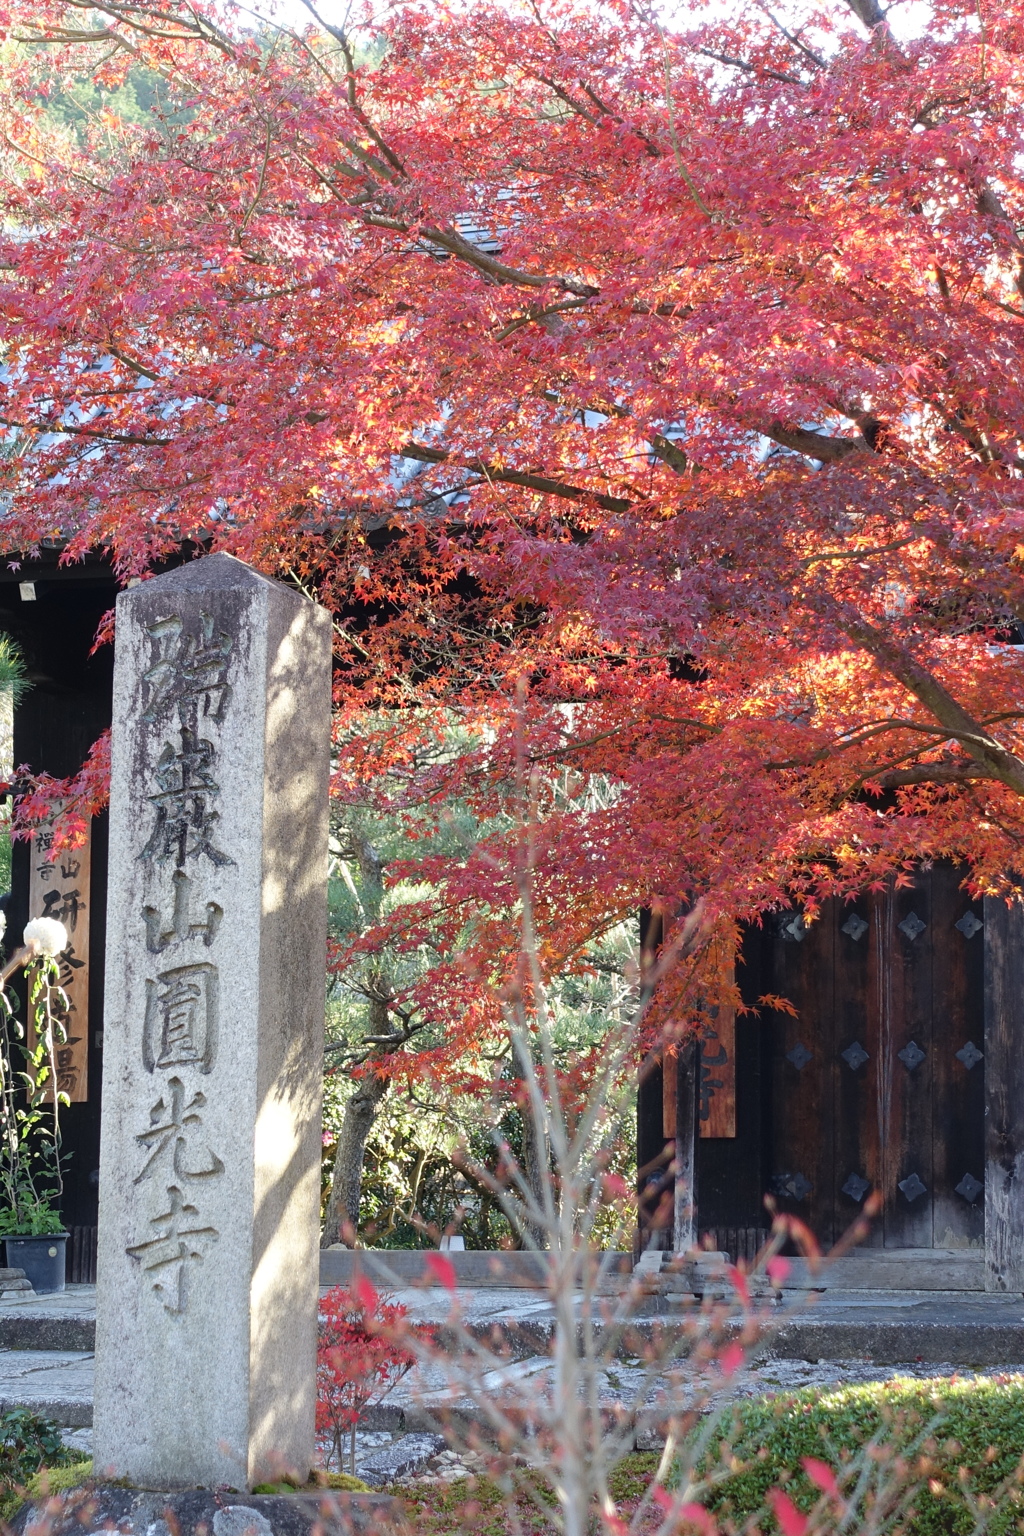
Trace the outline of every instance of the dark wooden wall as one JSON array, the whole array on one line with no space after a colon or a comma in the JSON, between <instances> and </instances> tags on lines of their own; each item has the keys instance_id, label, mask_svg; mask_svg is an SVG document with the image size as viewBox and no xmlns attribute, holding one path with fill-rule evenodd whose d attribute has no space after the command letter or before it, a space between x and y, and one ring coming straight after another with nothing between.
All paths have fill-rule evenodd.
<instances>
[{"instance_id":1,"label":"dark wooden wall","mask_svg":"<svg viewBox=\"0 0 1024 1536\"><path fill-rule=\"evenodd\" d=\"M966 899L955 867L943 863L918 872L911 888L888 887L851 905L829 903L812 926L788 915L776 922L771 991L791 1000L798 1016L772 1015L772 1116L770 1187L781 1208L802 1216L823 1243L836 1242L859 1212L870 1189L881 1190L885 1202L868 1242L894 1248L979 1246L984 1236L984 935L981 906Z\"/></svg>"},{"instance_id":2,"label":"dark wooden wall","mask_svg":"<svg viewBox=\"0 0 1024 1536\"><path fill-rule=\"evenodd\" d=\"M986 1108L986 1290L1019 1294L1024 1290L1024 1037L1024 910L1020 906L1008 907L1000 897L985 899L986 958L985 969L987 1103Z\"/></svg>"},{"instance_id":3,"label":"dark wooden wall","mask_svg":"<svg viewBox=\"0 0 1024 1536\"><path fill-rule=\"evenodd\" d=\"M89 656L99 621L114 602L117 588L108 566L95 562L61 571L53 561L0 572L0 629L13 637L21 649L32 685L14 714L14 764L64 777L79 769L92 743L111 723L113 647L107 646ZM62 1109L63 1144L67 1158L62 1216L67 1227L88 1229L96 1225L97 1211L107 856L106 817L99 817L94 827L92 852L89 1015L89 1100ZM28 914L28 845L18 842L14 850L8 924L11 938L19 938ZM34 580L36 600L22 601L18 582Z\"/></svg>"},{"instance_id":4,"label":"dark wooden wall","mask_svg":"<svg viewBox=\"0 0 1024 1536\"><path fill-rule=\"evenodd\" d=\"M818 921L807 924L797 912L780 913L746 934L737 975L745 1001L770 993L790 1000L796 1014L764 1009L737 1021L737 1138L701 1140L697 1148L698 1229L701 1233L764 1227L764 1195L805 1221L823 1245L831 1245L849 1228L872 1188L881 1189L884 1204L868 1242L895 1248L980 1246L984 1238L985 1124L985 934L982 908L960 889L961 872L948 863L920 870L911 886L867 894L854 904L826 903ZM654 1157L659 1133L660 1082L650 1081L639 1101L641 1157Z\"/></svg>"}]
</instances>

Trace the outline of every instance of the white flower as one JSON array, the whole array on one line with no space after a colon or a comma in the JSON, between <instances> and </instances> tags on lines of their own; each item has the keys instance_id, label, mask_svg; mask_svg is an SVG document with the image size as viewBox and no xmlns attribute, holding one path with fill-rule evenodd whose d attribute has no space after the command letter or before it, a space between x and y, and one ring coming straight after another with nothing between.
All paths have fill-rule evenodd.
<instances>
[{"instance_id":1,"label":"white flower","mask_svg":"<svg viewBox=\"0 0 1024 1536\"><path fill-rule=\"evenodd\" d=\"M24 945L36 953L53 957L63 952L68 946L69 938L66 928L61 922L53 918L39 917L29 921L24 929L23 940Z\"/></svg>"}]
</instances>

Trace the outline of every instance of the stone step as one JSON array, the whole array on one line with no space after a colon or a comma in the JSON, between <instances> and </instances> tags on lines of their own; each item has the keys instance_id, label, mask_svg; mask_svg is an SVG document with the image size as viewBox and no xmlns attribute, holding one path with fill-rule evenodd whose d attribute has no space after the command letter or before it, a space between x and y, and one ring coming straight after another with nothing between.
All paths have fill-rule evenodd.
<instances>
[{"instance_id":1,"label":"stone step","mask_svg":"<svg viewBox=\"0 0 1024 1536\"><path fill-rule=\"evenodd\" d=\"M25 1293L35 1295L33 1288L23 1269L14 1267L0 1267L0 1295L7 1293Z\"/></svg>"},{"instance_id":2,"label":"stone step","mask_svg":"<svg viewBox=\"0 0 1024 1536\"><path fill-rule=\"evenodd\" d=\"M983 1292L985 1288L985 1255L983 1249L890 1249L862 1247L813 1271L803 1259L792 1260L783 1285L786 1290L814 1289L972 1292Z\"/></svg>"},{"instance_id":3,"label":"stone step","mask_svg":"<svg viewBox=\"0 0 1024 1536\"><path fill-rule=\"evenodd\" d=\"M320 1251L319 1266L321 1287L350 1284L356 1273L369 1278L374 1284L394 1288L412 1285L438 1286L438 1279L429 1262L438 1258L437 1250L397 1250L351 1249L336 1245ZM442 1254L455 1272L455 1284L461 1289L541 1289L547 1256L531 1251L498 1251L452 1250ZM610 1251L603 1254L602 1263L611 1289L616 1289L627 1282L633 1266L631 1253Z\"/></svg>"},{"instance_id":4,"label":"stone step","mask_svg":"<svg viewBox=\"0 0 1024 1536\"><path fill-rule=\"evenodd\" d=\"M927 1374L931 1361L941 1374L968 1367L1019 1370L1012 1362L1024 1361L1024 1302L1019 1298L967 1303L920 1301L905 1305L880 1298L846 1308L824 1303L817 1312L782 1318L750 1380L751 1388L771 1390L775 1375L785 1374L793 1386L811 1381L816 1363L846 1362L825 1370L858 1371L910 1367L915 1374ZM44 1349L0 1350L0 1408L24 1406L72 1431L92 1424L93 1357L88 1351ZM369 1410L363 1419L364 1429L422 1433L434 1429L431 1408L444 1376L435 1369L415 1387L408 1378L385 1401ZM550 1370L546 1353L510 1363L496 1374L517 1381ZM641 1347L643 1336L685 1326L682 1319L668 1316L641 1323L627 1344L630 1352ZM615 1392L630 1385L631 1367L615 1365L607 1373ZM496 1390L500 1383L488 1380L488 1390Z\"/></svg>"},{"instance_id":5,"label":"stone step","mask_svg":"<svg viewBox=\"0 0 1024 1536\"><path fill-rule=\"evenodd\" d=\"M0 1350L0 1408L25 1407L67 1428L79 1428L92 1425L93 1357L89 1352L45 1349Z\"/></svg>"},{"instance_id":6,"label":"stone step","mask_svg":"<svg viewBox=\"0 0 1024 1536\"><path fill-rule=\"evenodd\" d=\"M35 1315L3 1310L0 1304L0 1349L19 1350L70 1351L91 1351L95 1345L95 1318L60 1314Z\"/></svg>"}]
</instances>

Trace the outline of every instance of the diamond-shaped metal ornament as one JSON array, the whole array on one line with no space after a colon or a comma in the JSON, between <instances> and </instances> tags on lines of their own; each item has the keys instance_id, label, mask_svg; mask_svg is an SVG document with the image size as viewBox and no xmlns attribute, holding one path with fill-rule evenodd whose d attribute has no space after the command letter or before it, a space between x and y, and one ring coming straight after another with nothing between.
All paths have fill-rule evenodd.
<instances>
[{"instance_id":1,"label":"diamond-shaped metal ornament","mask_svg":"<svg viewBox=\"0 0 1024 1536\"><path fill-rule=\"evenodd\" d=\"M771 1185L774 1193L780 1196L803 1200L813 1187L803 1174L784 1172L772 1176Z\"/></svg>"},{"instance_id":2,"label":"diamond-shaped metal ornament","mask_svg":"<svg viewBox=\"0 0 1024 1536\"><path fill-rule=\"evenodd\" d=\"M802 1042L798 1042L787 1054L787 1058L798 1071L802 1070L812 1058L813 1054Z\"/></svg>"},{"instance_id":3,"label":"diamond-shaped metal ornament","mask_svg":"<svg viewBox=\"0 0 1024 1536\"><path fill-rule=\"evenodd\" d=\"M954 925L968 940L983 928L983 922L969 909Z\"/></svg>"},{"instance_id":4,"label":"diamond-shaped metal ornament","mask_svg":"<svg viewBox=\"0 0 1024 1536\"><path fill-rule=\"evenodd\" d=\"M912 1040L898 1054L899 1059L903 1062L908 1071L913 1071L925 1058L925 1052Z\"/></svg>"},{"instance_id":5,"label":"diamond-shaped metal ornament","mask_svg":"<svg viewBox=\"0 0 1024 1536\"><path fill-rule=\"evenodd\" d=\"M854 911L842 926L841 931L851 937L857 943L867 931L869 925L867 921Z\"/></svg>"},{"instance_id":6,"label":"diamond-shaped metal ornament","mask_svg":"<svg viewBox=\"0 0 1024 1536\"><path fill-rule=\"evenodd\" d=\"M957 1059L961 1061L967 1070L971 1070L975 1065L983 1059L983 1052L976 1047L972 1041L968 1041L962 1048L955 1053Z\"/></svg>"},{"instance_id":7,"label":"diamond-shaped metal ornament","mask_svg":"<svg viewBox=\"0 0 1024 1536\"><path fill-rule=\"evenodd\" d=\"M915 1171L905 1179L899 1182L898 1186L910 1204L928 1191L926 1187Z\"/></svg>"},{"instance_id":8,"label":"diamond-shaped metal ornament","mask_svg":"<svg viewBox=\"0 0 1024 1536\"><path fill-rule=\"evenodd\" d=\"M912 911L898 926L900 930L909 940L913 941L924 931L926 924Z\"/></svg>"},{"instance_id":9,"label":"diamond-shaped metal ornament","mask_svg":"<svg viewBox=\"0 0 1024 1536\"><path fill-rule=\"evenodd\" d=\"M975 1178L968 1172L963 1177L955 1188L955 1192L962 1196L969 1204L974 1204L984 1187L983 1183Z\"/></svg>"},{"instance_id":10,"label":"diamond-shaped metal ornament","mask_svg":"<svg viewBox=\"0 0 1024 1536\"><path fill-rule=\"evenodd\" d=\"M855 1041L841 1053L842 1059L846 1061L851 1070L857 1071L869 1058L869 1054L862 1046L859 1041Z\"/></svg>"},{"instance_id":11,"label":"diamond-shaped metal ornament","mask_svg":"<svg viewBox=\"0 0 1024 1536\"><path fill-rule=\"evenodd\" d=\"M807 929L802 912L791 916L784 917L781 924L781 931L783 939L788 942L801 942Z\"/></svg>"},{"instance_id":12,"label":"diamond-shaped metal ornament","mask_svg":"<svg viewBox=\"0 0 1024 1536\"><path fill-rule=\"evenodd\" d=\"M855 1172L850 1174L841 1188L842 1192L858 1203L862 1200L870 1186L868 1181Z\"/></svg>"}]
</instances>

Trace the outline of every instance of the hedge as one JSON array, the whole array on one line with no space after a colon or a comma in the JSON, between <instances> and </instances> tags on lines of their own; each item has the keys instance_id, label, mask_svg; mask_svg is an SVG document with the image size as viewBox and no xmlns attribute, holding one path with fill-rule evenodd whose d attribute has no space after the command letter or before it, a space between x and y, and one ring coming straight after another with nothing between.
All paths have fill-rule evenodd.
<instances>
[{"instance_id":1,"label":"hedge","mask_svg":"<svg viewBox=\"0 0 1024 1536\"><path fill-rule=\"evenodd\" d=\"M847 1497L863 1476L875 1492L861 1484L857 1524L875 1525L882 1513L878 1498L880 1488L892 1498L892 1507L880 1525L900 1528L909 1536L968 1536L982 1524L994 1536L1024 1528L1024 1376L988 1378L897 1379L824 1391L812 1389L736 1405L719 1416L698 1470L714 1475L715 1467L727 1469L702 1501L728 1529L756 1516L762 1530L779 1530L768 1499L771 1489L782 1488L797 1509L807 1514L823 1496L804 1471L803 1458L812 1458L833 1468ZM837 1520L827 1500L821 1505L822 1525L826 1528Z\"/></svg>"}]
</instances>

